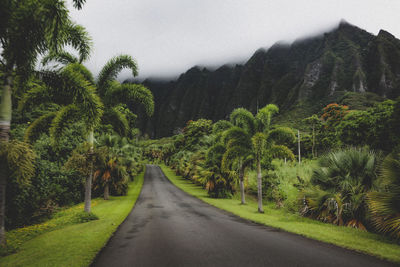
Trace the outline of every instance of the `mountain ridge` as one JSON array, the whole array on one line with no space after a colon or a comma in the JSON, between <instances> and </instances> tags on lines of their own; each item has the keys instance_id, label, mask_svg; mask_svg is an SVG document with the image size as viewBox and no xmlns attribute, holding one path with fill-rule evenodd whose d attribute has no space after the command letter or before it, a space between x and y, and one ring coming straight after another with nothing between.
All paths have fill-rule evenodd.
<instances>
[{"instance_id":1,"label":"mountain ridge","mask_svg":"<svg viewBox=\"0 0 400 267\"><path fill-rule=\"evenodd\" d=\"M195 66L180 75L176 80L168 81L158 81L146 80L142 82L154 93L156 106L154 117L138 121L138 127L152 137L157 137L169 136L183 127L187 121L191 119L206 118L214 121L226 118L233 109L239 107L244 107L254 112L260 107L268 103L276 103L284 113L299 103L308 102L316 111L323 104L343 92L373 93L383 97L392 98L400 96L400 40L385 30L380 30L377 36L344 21L340 21L339 26L330 31L317 36L297 39L291 44L280 42L276 43L268 49L260 48L242 65L224 65L212 71L204 67Z\"/></svg>"}]
</instances>

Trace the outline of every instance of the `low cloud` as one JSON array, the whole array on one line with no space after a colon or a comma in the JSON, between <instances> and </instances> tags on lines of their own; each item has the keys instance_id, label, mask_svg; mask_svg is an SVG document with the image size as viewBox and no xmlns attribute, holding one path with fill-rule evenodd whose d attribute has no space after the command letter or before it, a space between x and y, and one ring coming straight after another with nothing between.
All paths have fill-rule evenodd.
<instances>
[{"instance_id":1,"label":"low cloud","mask_svg":"<svg viewBox=\"0 0 400 267\"><path fill-rule=\"evenodd\" d=\"M355 25L375 34L381 29L385 29L396 36L400 36L400 28L398 22L398 12L400 8L400 1L392 0L373 1L361 0L357 1L333 0L318 1L306 0L254 0L245 2L240 0L152 0L140 1L120 0L116 1L102 0L89 0L81 11L71 9L71 15L76 22L85 26L93 38L95 46L90 60L86 64L96 75L110 57L123 53L130 54L139 62L140 78L153 77L175 77L195 65L211 67L215 68L226 63L242 63L261 47L269 47L279 40L290 42L300 37L315 35L333 28L343 18ZM121 79L128 78L130 72L122 72Z\"/></svg>"}]
</instances>

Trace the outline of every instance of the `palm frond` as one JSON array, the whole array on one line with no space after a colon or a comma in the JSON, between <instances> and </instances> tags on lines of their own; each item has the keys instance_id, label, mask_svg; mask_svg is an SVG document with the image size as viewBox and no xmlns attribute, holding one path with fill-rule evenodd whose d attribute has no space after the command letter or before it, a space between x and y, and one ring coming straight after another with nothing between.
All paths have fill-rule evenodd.
<instances>
[{"instance_id":1,"label":"palm frond","mask_svg":"<svg viewBox=\"0 0 400 267\"><path fill-rule=\"evenodd\" d=\"M275 105L273 104L269 104L259 110L256 116L256 118L260 123L261 124L263 129L258 129L261 131L265 131L270 129L272 116L279 112L279 108Z\"/></svg>"},{"instance_id":2,"label":"palm frond","mask_svg":"<svg viewBox=\"0 0 400 267\"><path fill-rule=\"evenodd\" d=\"M287 127L279 127L268 132L267 139L268 143L274 143L280 145L291 145L296 139L295 134L291 128Z\"/></svg>"},{"instance_id":3,"label":"palm frond","mask_svg":"<svg viewBox=\"0 0 400 267\"><path fill-rule=\"evenodd\" d=\"M94 128L100 122L103 111L103 105L99 97L96 93L95 87L88 81L78 72L74 71L73 65L69 65L63 69L61 75L63 76L66 83L66 88L70 88L73 95L73 102L80 106L83 112L82 113L83 118L87 124L89 130Z\"/></svg>"},{"instance_id":4,"label":"palm frond","mask_svg":"<svg viewBox=\"0 0 400 267\"><path fill-rule=\"evenodd\" d=\"M65 68L69 68L72 71L79 73L88 81L90 82L90 84L94 85L94 79L92 74L86 67L79 63L75 62L76 63L71 63Z\"/></svg>"},{"instance_id":5,"label":"palm frond","mask_svg":"<svg viewBox=\"0 0 400 267\"><path fill-rule=\"evenodd\" d=\"M115 104L120 103L124 103L132 107L135 103L141 104L145 109L147 115L149 116L153 115L154 109L154 103L153 96L150 90L142 85L138 84L121 84L117 86L113 86L111 90L108 91L106 95L108 100Z\"/></svg>"},{"instance_id":6,"label":"palm frond","mask_svg":"<svg viewBox=\"0 0 400 267\"><path fill-rule=\"evenodd\" d=\"M0 142L0 160L7 165L8 169L9 170L5 170L10 174L11 178L16 179L18 183L22 185L29 183L30 178L35 174L35 167L34 163L35 161L36 155L30 145L24 142L13 140L9 142Z\"/></svg>"},{"instance_id":7,"label":"palm frond","mask_svg":"<svg viewBox=\"0 0 400 267\"><path fill-rule=\"evenodd\" d=\"M294 161L295 157L292 151L287 147L283 145L273 145L270 149L270 151L272 155L274 158L285 159L285 158L290 160Z\"/></svg>"},{"instance_id":8,"label":"palm frond","mask_svg":"<svg viewBox=\"0 0 400 267\"><path fill-rule=\"evenodd\" d=\"M266 141L266 137L263 133L259 132L256 133L256 134L252 136L251 141L252 141L253 149L256 159L256 160L260 160L263 152L265 148Z\"/></svg>"},{"instance_id":9,"label":"palm frond","mask_svg":"<svg viewBox=\"0 0 400 267\"><path fill-rule=\"evenodd\" d=\"M73 4L75 8L79 10L80 8L81 10L84 4L85 4L86 0L73 0L73 3L75 4Z\"/></svg>"},{"instance_id":10,"label":"palm frond","mask_svg":"<svg viewBox=\"0 0 400 267\"><path fill-rule=\"evenodd\" d=\"M120 111L117 108L113 107L115 108L106 109L105 111L102 119L104 124L108 124L112 125L114 130L119 134L122 136L126 136L130 128L129 123L125 115Z\"/></svg>"},{"instance_id":11,"label":"palm frond","mask_svg":"<svg viewBox=\"0 0 400 267\"><path fill-rule=\"evenodd\" d=\"M53 51L53 52L48 53L47 55L43 57L42 62L43 65L47 65L49 62L53 61L61 63L65 65L73 63L78 63L79 61L79 59L70 53L65 51L58 51L57 53Z\"/></svg>"},{"instance_id":12,"label":"palm frond","mask_svg":"<svg viewBox=\"0 0 400 267\"><path fill-rule=\"evenodd\" d=\"M373 224L378 231L392 236L400 240L400 153L392 153L385 158L382 164L379 182L381 183L382 190L377 192L369 192L367 198L368 204L371 211Z\"/></svg>"},{"instance_id":13,"label":"palm frond","mask_svg":"<svg viewBox=\"0 0 400 267\"><path fill-rule=\"evenodd\" d=\"M104 95L107 91L109 82L116 79L118 74L122 69L127 68L131 69L133 77L138 75L138 69L136 61L132 57L128 55L120 55L113 58L107 62L100 72L97 81L98 88L100 95Z\"/></svg>"},{"instance_id":14,"label":"palm frond","mask_svg":"<svg viewBox=\"0 0 400 267\"><path fill-rule=\"evenodd\" d=\"M70 126L73 122L79 121L81 117L80 110L77 105L72 104L62 108L61 110L57 112L51 124L50 130L49 131L53 147L54 146L56 146L63 133L66 128Z\"/></svg>"},{"instance_id":15,"label":"palm frond","mask_svg":"<svg viewBox=\"0 0 400 267\"><path fill-rule=\"evenodd\" d=\"M33 123L29 124L31 125L26 129L24 137L24 141L28 143L31 143L38 138L41 133L46 129L48 129L51 124L52 120L56 117L57 112L49 112L36 119Z\"/></svg>"},{"instance_id":16,"label":"palm frond","mask_svg":"<svg viewBox=\"0 0 400 267\"><path fill-rule=\"evenodd\" d=\"M249 134L253 134L255 131L255 120L253 114L249 111L243 108L238 108L234 110L233 110L231 114L230 115L230 120L233 125L243 129L247 131Z\"/></svg>"},{"instance_id":17,"label":"palm frond","mask_svg":"<svg viewBox=\"0 0 400 267\"><path fill-rule=\"evenodd\" d=\"M233 127L233 124L231 122L224 120L220 120L213 124L212 131L212 133L215 134L221 133Z\"/></svg>"},{"instance_id":18,"label":"palm frond","mask_svg":"<svg viewBox=\"0 0 400 267\"><path fill-rule=\"evenodd\" d=\"M223 137L222 140L224 144L226 144L231 140L233 139L250 138L248 133L243 129L239 127L236 126L229 129L223 133Z\"/></svg>"},{"instance_id":19,"label":"palm frond","mask_svg":"<svg viewBox=\"0 0 400 267\"><path fill-rule=\"evenodd\" d=\"M51 102L52 98L52 88L48 87L45 85L37 83L31 83L29 84L30 88L23 96L21 100L19 101L18 106L18 110L19 112L23 112L31 107L40 103L47 103Z\"/></svg>"},{"instance_id":20,"label":"palm frond","mask_svg":"<svg viewBox=\"0 0 400 267\"><path fill-rule=\"evenodd\" d=\"M85 28L80 25L76 24L70 22L66 24L64 31L64 35L62 39L62 44L63 46L70 45L79 52L79 63L81 63L89 58L90 52L91 52L92 42L90 37L88 33L85 29Z\"/></svg>"}]
</instances>

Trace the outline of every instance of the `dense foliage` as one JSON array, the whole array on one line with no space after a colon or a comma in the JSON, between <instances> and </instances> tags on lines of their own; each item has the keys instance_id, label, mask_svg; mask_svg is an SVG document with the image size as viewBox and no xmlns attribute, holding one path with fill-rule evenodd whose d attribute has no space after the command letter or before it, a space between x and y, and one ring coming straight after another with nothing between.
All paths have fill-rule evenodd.
<instances>
[{"instance_id":1,"label":"dense foliage","mask_svg":"<svg viewBox=\"0 0 400 267\"><path fill-rule=\"evenodd\" d=\"M296 156L299 144L292 128L277 124L272 115L278 111L276 106L268 105L255 115L243 108L235 109L230 116L230 121L222 120L213 123L209 120L202 119L188 122L182 133L170 137L157 140L148 140L141 143L145 157L156 162L162 162L172 168L176 173L201 185L208 191L210 197L225 198L238 194L242 195L242 203L245 203L244 194L262 196L258 211L262 212L262 202L273 201L277 208L284 208L289 212L295 212L308 217L335 224L348 226L370 231L377 231L395 236L400 232L397 200L399 196L396 183L398 175L396 153L382 161L385 156L399 145L397 134L399 101L385 100L359 103L360 110L352 109L345 105L334 103L328 105L318 113L304 119L300 143L303 162L297 163ZM316 159L310 162L307 158Z\"/></svg>"},{"instance_id":2,"label":"dense foliage","mask_svg":"<svg viewBox=\"0 0 400 267\"><path fill-rule=\"evenodd\" d=\"M134 77L138 74L136 61L128 55L120 55L113 58L105 65L96 79L82 63L90 56L91 40L85 29L71 21L64 1L41 1L27 0L22 3L15 1L7 1L1 4L1 24L0 28L1 52L0 76L7 83L1 83L2 88L0 106L0 188L1 202L0 219L7 229L28 225L45 220L61 207L68 206L85 200L85 211L89 212L92 193L94 197L102 196L106 199L111 195L126 195L129 182L143 169L142 154L137 144L139 131L135 128L136 117L134 113L138 105L142 106L148 116L152 115L154 108L153 96L147 88L139 84L122 84L115 79L122 69L130 68ZM81 9L85 0L75 0L74 7ZM4 228L1 224L0 241L4 245ZM74 48L78 55L63 50L68 46ZM42 57L43 68L35 63ZM46 65L50 62L56 62L61 64Z\"/></svg>"},{"instance_id":3,"label":"dense foliage","mask_svg":"<svg viewBox=\"0 0 400 267\"><path fill-rule=\"evenodd\" d=\"M96 78L83 64L90 54L91 40L84 28L71 22L63 0L45 1L24 0L20 1L4 1L0 3L0 73L1 79L0 128L0 244L4 245L4 230L44 221L60 208L84 201L86 214L82 213L81 222L97 217L90 213L91 198L127 194L128 183L143 169L144 159L170 166L176 173L204 187L211 198L230 198L240 194L241 203L246 204L245 195L258 198L258 212L264 212L264 203L273 202L275 207L325 222L378 232L400 239L400 99L396 90L397 80L389 81L394 75L389 68L374 70L366 64L355 66L351 56L362 56L363 63L376 62L376 55L387 55L389 48L400 49L399 44L384 32L376 37L346 24L341 24L337 30L324 36L323 40L310 40L308 46L316 48L305 51L300 42L288 47L277 46L267 51L258 51L246 65L219 69L216 76L222 75L223 79L216 79L206 70L193 69L176 81L177 87L157 111L173 110L157 117L161 130L156 135L164 135L173 131L175 135L157 140L149 140L141 136L137 123L138 116L151 117L156 109L153 94L142 84L118 82L117 75L124 69L129 69L134 77L139 73L136 61L128 55L119 55L109 59ZM258 88L262 88L262 104L266 100L279 104L287 113L277 118L279 105L269 104L259 108ZM217 100L208 96L208 90L200 90L210 80L211 89L223 89ZM376 84L381 71L390 73L386 85ZM379 95L365 91L365 84L379 88ZM186 120L202 116L228 119L214 121L206 119ZM74 6L80 9L86 0L74 0ZM74 48L79 56L64 51L68 45ZM396 69L397 60L382 65ZM236 89L229 92L231 103L224 97L232 86ZM37 68L37 61L41 56L44 68ZM266 75L251 75L263 68ZM225 103L213 111L208 106ZM280 63L265 67L267 61ZM309 80L317 71L319 79ZM183 121L187 121L184 128L177 128ZM62 64L49 67L50 61ZM349 88L364 93L346 92ZM290 59L282 60L281 54L286 54ZM340 43L338 36L348 36ZM356 52L368 45L366 52ZM330 49L319 50L327 43ZM319 101L317 105L311 105L311 101ZM295 76L293 71L305 74ZM179 97L173 97L177 90Z\"/></svg>"}]
</instances>

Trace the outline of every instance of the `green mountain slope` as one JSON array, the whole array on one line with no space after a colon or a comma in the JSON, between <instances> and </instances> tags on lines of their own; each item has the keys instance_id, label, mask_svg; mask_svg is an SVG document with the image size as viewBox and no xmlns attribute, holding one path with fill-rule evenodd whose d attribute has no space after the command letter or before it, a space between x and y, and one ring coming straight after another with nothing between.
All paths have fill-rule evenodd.
<instances>
[{"instance_id":1,"label":"green mountain slope","mask_svg":"<svg viewBox=\"0 0 400 267\"><path fill-rule=\"evenodd\" d=\"M154 117L138 121L138 126L152 137L168 136L183 127L189 119L207 118L215 121L226 117L235 107L244 107L254 112L267 103L274 103L279 106L283 117L294 116L293 120L318 111L328 103L343 98L344 92L354 92L365 98L365 93L373 93L381 97L394 98L400 95L400 41L389 33L382 30L376 36L346 22L341 22L337 28L320 36L298 40L291 44L278 43L268 49L260 49L243 65L230 66L225 65L212 72L205 68L193 67L174 81L164 82L147 80L143 83L152 90L155 96L156 108ZM353 100L358 98L352 94Z\"/></svg>"}]
</instances>

